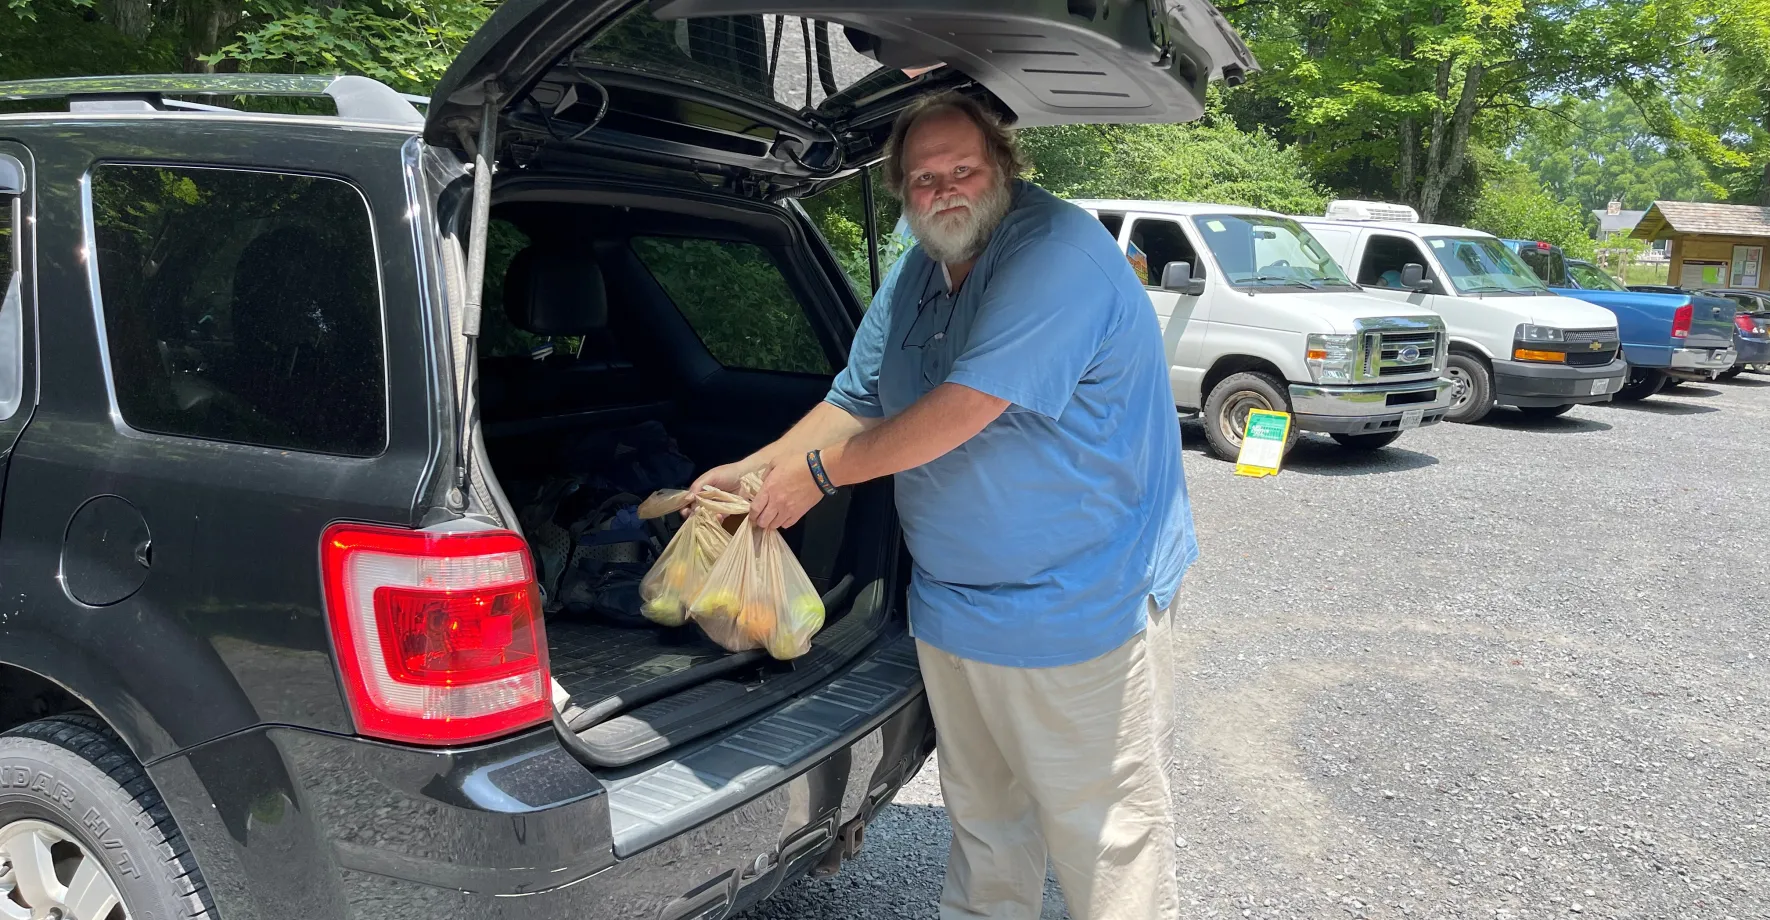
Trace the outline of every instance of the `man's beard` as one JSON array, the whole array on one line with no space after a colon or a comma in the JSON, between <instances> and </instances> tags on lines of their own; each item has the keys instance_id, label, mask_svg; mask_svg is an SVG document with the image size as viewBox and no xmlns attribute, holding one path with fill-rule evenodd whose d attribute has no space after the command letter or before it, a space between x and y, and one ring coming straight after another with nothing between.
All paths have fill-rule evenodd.
<instances>
[{"instance_id":1,"label":"man's beard","mask_svg":"<svg viewBox=\"0 0 1770 920\"><path fill-rule=\"evenodd\" d=\"M934 199L925 212L911 209L906 213L910 229L930 257L939 262L953 264L970 261L982 253L994 231L1008 212L1011 204L1011 188L1009 182L996 182L974 201L962 195L951 195ZM958 213L936 216L940 210L956 205L965 205Z\"/></svg>"}]
</instances>

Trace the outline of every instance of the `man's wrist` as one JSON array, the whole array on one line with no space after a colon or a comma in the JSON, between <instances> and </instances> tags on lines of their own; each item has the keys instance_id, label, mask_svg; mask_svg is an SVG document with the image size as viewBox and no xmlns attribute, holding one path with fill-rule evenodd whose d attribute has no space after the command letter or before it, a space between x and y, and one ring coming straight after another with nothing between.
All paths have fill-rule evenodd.
<instances>
[{"instance_id":1,"label":"man's wrist","mask_svg":"<svg viewBox=\"0 0 1770 920\"><path fill-rule=\"evenodd\" d=\"M843 441L822 449L819 453L822 468L828 480L832 486L839 487L854 484L843 476L844 458L849 442Z\"/></svg>"}]
</instances>

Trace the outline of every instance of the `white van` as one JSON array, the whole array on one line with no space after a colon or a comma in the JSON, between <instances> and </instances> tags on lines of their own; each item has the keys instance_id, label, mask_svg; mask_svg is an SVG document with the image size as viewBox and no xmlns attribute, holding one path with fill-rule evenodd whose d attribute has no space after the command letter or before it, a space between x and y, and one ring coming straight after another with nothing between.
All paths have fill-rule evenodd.
<instances>
[{"instance_id":1,"label":"white van","mask_svg":"<svg viewBox=\"0 0 1770 920\"><path fill-rule=\"evenodd\" d=\"M1447 420L1470 423L1483 419L1495 405L1511 406L1530 416L1558 416L1574 405L1609 401L1627 379L1627 363L1621 359L1617 318L1605 308L1552 293L1509 247L1495 236L1466 228L1421 223L1411 207L1376 202L1336 201L1329 206L1326 217L1298 219L1364 289L1393 303L1430 309L1442 316L1451 338L1446 373L1456 384Z\"/></svg>"},{"instance_id":2,"label":"white van","mask_svg":"<svg viewBox=\"0 0 1770 920\"><path fill-rule=\"evenodd\" d=\"M1162 325L1177 407L1201 413L1211 452L1224 460L1237 457L1249 409L1283 410L1293 414L1293 443L1297 430L1327 433L1347 448L1370 450L1388 446L1405 430L1439 421L1448 409L1452 383L1442 377L1447 332L1441 319L1427 307L1394 303L1362 293L1311 235L1292 219L1273 212L1224 205L1144 201L1075 200L1075 204L1093 213L1115 236L1144 281Z\"/></svg>"}]
</instances>

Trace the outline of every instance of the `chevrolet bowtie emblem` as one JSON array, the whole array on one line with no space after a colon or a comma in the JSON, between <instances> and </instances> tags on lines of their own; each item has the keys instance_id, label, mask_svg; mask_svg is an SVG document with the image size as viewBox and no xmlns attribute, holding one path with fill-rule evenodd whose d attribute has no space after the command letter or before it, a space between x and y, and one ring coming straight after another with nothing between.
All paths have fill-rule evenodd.
<instances>
[{"instance_id":1,"label":"chevrolet bowtie emblem","mask_svg":"<svg viewBox=\"0 0 1770 920\"><path fill-rule=\"evenodd\" d=\"M1589 350L1598 351L1606 347L1604 342L1594 341L1588 345Z\"/></svg>"}]
</instances>

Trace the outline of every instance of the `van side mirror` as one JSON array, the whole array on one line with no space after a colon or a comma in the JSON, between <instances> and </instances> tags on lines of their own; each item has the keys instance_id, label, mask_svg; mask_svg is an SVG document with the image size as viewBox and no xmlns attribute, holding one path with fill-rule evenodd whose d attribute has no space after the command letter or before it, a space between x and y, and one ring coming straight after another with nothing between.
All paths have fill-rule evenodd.
<instances>
[{"instance_id":1,"label":"van side mirror","mask_svg":"<svg viewBox=\"0 0 1770 920\"><path fill-rule=\"evenodd\" d=\"M1192 278L1192 266L1190 262L1182 261L1168 262L1163 270L1161 287L1167 291L1194 296L1201 295L1204 291L1204 280Z\"/></svg>"},{"instance_id":2,"label":"van side mirror","mask_svg":"<svg viewBox=\"0 0 1770 920\"><path fill-rule=\"evenodd\" d=\"M1418 263L1406 263L1401 270L1401 286L1405 289L1415 291L1426 292L1431 290L1433 286L1432 282L1426 279L1424 266Z\"/></svg>"}]
</instances>

